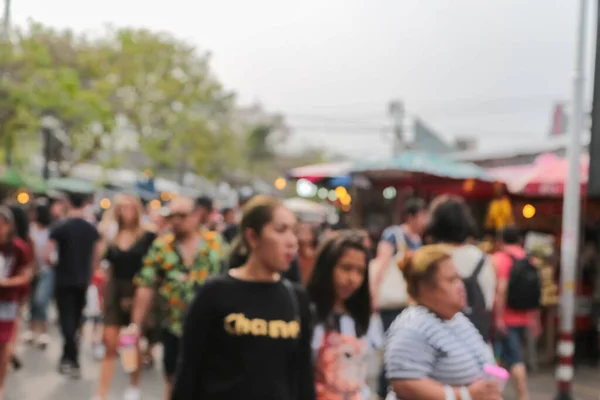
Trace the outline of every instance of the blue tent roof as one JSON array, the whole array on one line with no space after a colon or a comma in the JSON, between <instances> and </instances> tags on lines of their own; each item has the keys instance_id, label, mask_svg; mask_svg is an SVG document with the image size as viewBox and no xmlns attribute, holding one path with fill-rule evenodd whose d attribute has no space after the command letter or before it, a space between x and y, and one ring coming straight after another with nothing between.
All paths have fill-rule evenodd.
<instances>
[{"instance_id":1,"label":"blue tent roof","mask_svg":"<svg viewBox=\"0 0 600 400\"><path fill-rule=\"evenodd\" d=\"M494 181L494 178L487 174L484 169L474 164L454 161L436 154L408 151L389 159L370 162L357 163L353 168L352 173L361 173L393 171L400 171L412 173L420 173L454 179L468 179L473 178L483 180Z\"/></svg>"}]
</instances>

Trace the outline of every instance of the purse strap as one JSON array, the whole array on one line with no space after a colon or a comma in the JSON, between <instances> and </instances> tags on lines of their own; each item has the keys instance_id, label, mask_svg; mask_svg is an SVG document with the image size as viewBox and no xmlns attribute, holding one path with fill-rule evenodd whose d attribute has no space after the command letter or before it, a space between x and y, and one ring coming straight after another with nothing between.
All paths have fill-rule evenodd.
<instances>
[{"instance_id":1,"label":"purse strap","mask_svg":"<svg viewBox=\"0 0 600 400\"><path fill-rule=\"evenodd\" d=\"M301 323L301 317L300 312L299 303L296 290L294 288L292 283L286 278L282 278L281 280L288 293L290 297L294 314L294 318L297 322ZM300 335L302 335L302 331L300 331Z\"/></svg>"}]
</instances>

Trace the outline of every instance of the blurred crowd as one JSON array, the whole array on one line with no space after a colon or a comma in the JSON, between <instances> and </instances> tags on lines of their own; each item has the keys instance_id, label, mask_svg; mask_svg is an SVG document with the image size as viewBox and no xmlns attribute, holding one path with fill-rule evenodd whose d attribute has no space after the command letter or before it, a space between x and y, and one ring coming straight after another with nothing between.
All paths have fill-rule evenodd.
<instances>
[{"instance_id":1,"label":"blurred crowd","mask_svg":"<svg viewBox=\"0 0 600 400\"><path fill-rule=\"evenodd\" d=\"M49 343L49 311L55 306L63 347L57 372L74 380L81 376L80 349L85 326L89 324L95 357L101 364L93 399L107 400L114 371L129 373L129 384L123 396L124 400L141 400L140 382L144 369L155 366L155 346L162 346L161 368L164 374L165 399L365 399L370 398L500 400L504 381L485 378L500 363L513 378L520 400L527 400L527 368L520 344L526 335L539 334L539 304L532 300L539 289L530 272L530 264L517 229L509 226L499 233L493 255L475 244L475 224L468 206L460 197L442 196L427 204L420 198L407 199L403 206L404 223L388 227L376 243L365 231L303 223L275 197L256 195L240 208L214 209L212 199L179 197L160 209L145 207L137 196L119 193L107 211L95 213L84 195L70 194L60 198L35 200L30 206L8 205L0 207L0 400L10 362L15 369L23 367L14 350L18 334L29 345L45 349ZM515 289L533 293L533 297L516 294Z\"/></svg>"}]
</instances>

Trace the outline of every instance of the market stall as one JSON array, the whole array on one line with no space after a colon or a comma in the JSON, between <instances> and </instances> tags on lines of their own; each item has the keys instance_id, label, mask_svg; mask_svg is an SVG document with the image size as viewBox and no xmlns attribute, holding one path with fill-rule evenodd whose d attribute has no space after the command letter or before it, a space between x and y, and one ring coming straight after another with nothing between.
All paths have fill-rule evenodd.
<instances>
[{"instance_id":1,"label":"market stall","mask_svg":"<svg viewBox=\"0 0 600 400\"><path fill-rule=\"evenodd\" d=\"M401 222L402 218L399 211L405 198L415 195L428 199L441 194L452 194L459 195L468 199L472 206L477 220L483 220L484 211L488 201L495 195L498 186L503 187L503 183L499 183L482 168L470 163L463 163L450 160L440 155L436 154L409 151L389 159L356 164L352 171L353 180L367 180L370 184L368 189L361 191L361 204L369 205L358 211L354 206L354 211L360 215L356 222L359 226L363 221L380 220L387 216L384 225Z\"/></svg>"},{"instance_id":2,"label":"market stall","mask_svg":"<svg viewBox=\"0 0 600 400\"><path fill-rule=\"evenodd\" d=\"M545 251L551 255L540 269L545 288L550 288L543 296L544 331L547 337L545 347L548 358L552 358L555 326L557 319L556 307L558 300L556 289L559 276L560 240L564 189L568 173L568 163L566 159L553 154L541 154L531 165L511 166L489 169L488 173L506 182L511 194L512 207L516 225L521 229L537 235L544 233L551 251ZM593 281L585 276L584 269L580 264L578 271L578 278L576 284L576 316L575 323L578 342L596 342L595 338L590 340L589 337L594 334L595 329L592 310ZM582 233L580 243L583 247L585 240L583 232L596 227L600 219L600 202L587 200L585 194L588 180L589 156L585 153L580 160L580 167L582 199ZM588 348L587 344L578 348ZM531 253L536 251L529 246Z\"/></svg>"}]
</instances>

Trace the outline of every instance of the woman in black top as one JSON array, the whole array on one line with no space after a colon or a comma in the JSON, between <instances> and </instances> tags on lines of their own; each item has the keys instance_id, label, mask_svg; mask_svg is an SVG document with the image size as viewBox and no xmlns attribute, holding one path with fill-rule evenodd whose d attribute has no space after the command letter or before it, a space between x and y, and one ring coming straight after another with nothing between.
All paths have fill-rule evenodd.
<instances>
[{"instance_id":1,"label":"woman in black top","mask_svg":"<svg viewBox=\"0 0 600 400\"><path fill-rule=\"evenodd\" d=\"M314 400L314 383L311 358L311 318L307 295L301 287L281 278L280 274L288 268L297 251L298 243L294 234L295 216L277 200L266 196L256 196L245 205L240 230L244 244L248 250L248 259L241 267L230 270L227 275L208 280L199 290L190 308L183 334L179 365L175 378L171 400L230 400L234 399L261 400Z\"/></svg>"},{"instance_id":2,"label":"woman in black top","mask_svg":"<svg viewBox=\"0 0 600 400\"><path fill-rule=\"evenodd\" d=\"M130 325L131 310L134 293L133 277L142 268L142 260L155 238L155 234L141 223L142 211L142 205L138 198L132 195L124 194L118 194L115 198L113 211L117 229L112 238L107 228L103 235L103 239L106 243L105 258L110 265L104 301L104 328L103 337L106 353L102 362L99 382L96 399L103 400L107 397L110 384L114 371L114 363L116 359L119 340L120 328ZM139 369L130 375L130 385L125 394L125 399L137 400L141 398L141 394L139 390Z\"/></svg>"}]
</instances>

